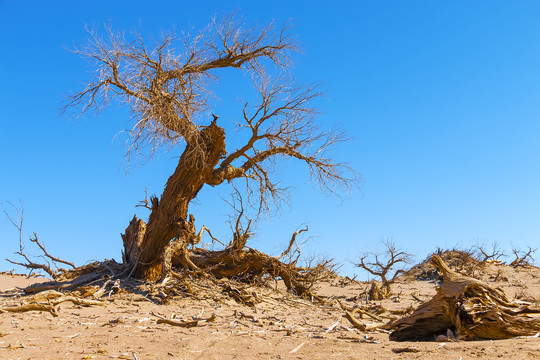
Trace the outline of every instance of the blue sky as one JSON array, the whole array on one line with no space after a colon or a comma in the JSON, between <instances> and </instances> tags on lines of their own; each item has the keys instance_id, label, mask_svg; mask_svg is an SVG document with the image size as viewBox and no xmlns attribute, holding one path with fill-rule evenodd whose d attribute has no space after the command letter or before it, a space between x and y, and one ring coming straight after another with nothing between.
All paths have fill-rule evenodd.
<instances>
[{"instance_id":1,"label":"blue sky","mask_svg":"<svg viewBox=\"0 0 540 360\"><path fill-rule=\"evenodd\" d=\"M208 1L204 2L156 1L151 4L140 1L0 1L0 32L2 51L0 58L0 201L24 205L24 238L35 232L51 252L80 264L106 258L120 259L121 241L120 236L134 213L146 218L146 210L134 207L144 196L144 188L159 194L173 169L178 151L166 152L148 163L132 163L126 173L123 142L113 137L127 126L127 110L113 106L101 114L89 114L78 120L58 114L65 96L80 89L91 70L87 62L67 50L86 41L85 25L101 27L108 22L117 30L140 29L144 35L155 36L174 26L178 31L205 26L214 15L228 15L237 10L247 23L290 22L303 50L296 58L292 71L300 83L320 82L325 96L318 101L321 127L340 126L352 139L334 152L337 159L351 163L364 177L360 188L338 200L310 185L307 173L292 162L283 163L281 177L294 188L289 206L259 224L251 246L276 255L285 247L291 233L301 224L309 224L311 240L304 246L304 254L327 255L343 263L343 274L359 273L351 264L362 252L377 249L379 240L389 238L421 260L437 247L471 246L476 242L499 242L508 253L512 247L539 246L540 178L540 4L536 1L312 1L298 2ZM199 227L204 224L223 240L228 240L227 209L220 198L228 194L217 188L203 189L192 209ZM1 259L17 250L18 233L7 220L0 218ZM222 99L218 104L221 114L233 114L238 105ZM0 271L14 267L0 259ZM236 89L223 79L223 89ZM28 252L37 254L29 245Z\"/></svg>"}]
</instances>

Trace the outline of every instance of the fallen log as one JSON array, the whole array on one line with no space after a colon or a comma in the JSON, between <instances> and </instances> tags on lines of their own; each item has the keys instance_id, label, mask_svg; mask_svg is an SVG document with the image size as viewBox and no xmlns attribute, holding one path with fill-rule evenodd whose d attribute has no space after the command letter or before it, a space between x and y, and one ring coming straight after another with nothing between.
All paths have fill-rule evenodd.
<instances>
[{"instance_id":1,"label":"fallen log","mask_svg":"<svg viewBox=\"0 0 540 360\"><path fill-rule=\"evenodd\" d=\"M508 297L501 289L493 288L483 282L457 273L451 270L438 255L433 255L431 261L443 275L443 282L437 290L437 294L429 301L420 305L411 315L400 319L392 323L390 327L393 331L390 335L390 340L400 341L432 340L435 336L442 333L446 334L448 329L452 330L459 340L488 339L505 339L520 336L534 335L540 331L540 307L530 304L516 301Z\"/></svg>"}]
</instances>

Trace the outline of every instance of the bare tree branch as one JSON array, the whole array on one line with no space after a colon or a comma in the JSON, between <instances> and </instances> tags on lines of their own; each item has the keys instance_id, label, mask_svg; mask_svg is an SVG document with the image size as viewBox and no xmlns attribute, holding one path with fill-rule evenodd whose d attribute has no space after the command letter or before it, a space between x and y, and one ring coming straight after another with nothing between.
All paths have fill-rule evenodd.
<instances>
[{"instance_id":1,"label":"bare tree branch","mask_svg":"<svg viewBox=\"0 0 540 360\"><path fill-rule=\"evenodd\" d=\"M306 224L306 227L304 229L300 229L294 232L289 243L289 244L288 248L284 251L283 250L282 254L275 258L279 260L285 256L289 254L292 249L294 244L295 244L296 238L300 233L305 232L309 230L308 226Z\"/></svg>"},{"instance_id":2,"label":"bare tree branch","mask_svg":"<svg viewBox=\"0 0 540 360\"><path fill-rule=\"evenodd\" d=\"M61 273L65 272L65 269L58 269L55 263L63 263L73 268L77 267L73 263L54 256L50 255L43 245L39 241L35 232L31 238L30 236L30 241L36 244L44 254L46 258L49 258L57 268L56 271L52 269L48 263L44 264L33 262L24 251L24 247L22 239L24 215L24 209L22 205L20 211L14 204L7 202L17 213L17 219L13 218L4 207L3 204L0 204L6 217L17 230L19 234L19 251L15 252L15 254L23 258L26 262L24 263L18 262L8 259L4 259L13 264L21 266L31 270L42 270L53 278L57 278Z\"/></svg>"},{"instance_id":3,"label":"bare tree branch","mask_svg":"<svg viewBox=\"0 0 540 360\"><path fill-rule=\"evenodd\" d=\"M246 143L226 156L205 183L215 186L225 181L231 181L238 178L245 178L248 190L258 194L258 211L264 211L271 207L269 201L279 205L286 195L286 190L272 180L269 171L271 162L279 158L290 158L301 160L308 168L313 181L319 184L322 189L335 192L336 188L348 188L357 182L359 175L345 163L338 163L326 153L337 144L347 140L343 134L334 130L326 131L320 130L314 121L318 114L310 103L320 95L315 86L304 88L290 86L291 81L286 77L279 77L275 80L260 76L257 88L261 99L259 104L250 109L249 104L245 103L243 110L243 122L238 125L242 129L247 129L250 135Z\"/></svg>"},{"instance_id":4,"label":"bare tree branch","mask_svg":"<svg viewBox=\"0 0 540 360\"><path fill-rule=\"evenodd\" d=\"M396 265L401 263L405 264L410 262L412 258L412 255L397 248L395 244L392 240L385 240L381 242L384 245L385 249L381 259L379 254L375 253L368 253L360 258L360 262L356 265L366 271L373 275L381 278L383 288L389 289L390 285L394 282L398 275L399 275L405 271L402 269L396 269ZM388 275L394 272L390 279Z\"/></svg>"},{"instance_id":5,"label":"bare tree branch","mask_svg":"<svg viewBox=\"0 0 540 360\"><path fill-rule=\"evenodd\" d=\"M231 224L234 221L233 238L227 247L227 249L242 250L245 246L249 237L254 234L250 232L250 228L252 224L252 219L250 219L246 216L244 206L244 201L241 192L233 185L234 191L232 195L232 201L227 201L229 204L237 214L235 219L231 215ZM244 217L247 221L247 225L242 224Z\"/></svg>"},{"instance_id":6,"label":"bare tree branch","mask_svg":"<svg viewBox=\"0 0 540 360\"><path fill-rule=\"evenodd\" d=\"M502 257L506 256L500 246L496 241L491 244L491 249L488 249L488 247L485 243L481 244L479 243L476 245L474 247L476 258L482 263L486 262L500 259Z\"/></svg>"},{"instance_id":7,"label":"bare tree branch","mask_svg":"<svg viewBox=\"0 0 540 360\"><path fill-rule=\"evenodd\" d=\"M159 199L154 195L150 196L150 200L148 197L147 190L147 188L145 188L145 199L139 202L140 203L134 206L139 207L143 207L151 211L158 206L159 202Z\"/></svg>"},{"instance_id":8,"label":"bare tree branch","mask_svg":"<svg viewBox=\"0 0 540 360\"><path fill-rule=\"evenodd\" d=\"M74 263L51 255L47 251L44 246L40 243L37 236L35 232L34 231L33 236L30 237L30 241L38 245L38 246L42 251L46 257L50 259L54 262L62 263L71 267L71 268L75 268L76 267Z\"/></svg>"},{"instance_id":9,"label":"bare tree branch","mask_svg":"<svg viewBox=\"0 0 540 360\"><path fill-rule=\"evenodd\" d=\"M114 32L110 27L106 27L106 36L102 36L93 29L88 29L89 38L87 46L73 49L75 53L90 60L96 68L96 79L87 85L84 90L71 96L62 110L75 106L83 113L89 110L102 110L113 100L128 105L132 113L133 125L130 133L127 156L149 147L151 154L161 145L172 146L183 140L189 144L200 144L198 121L207 108L209 98L213 97L211 81L216 81L214 70L229 68L243 69L256 74L264 71L263 61L267 59L274 64L285 67L288 63L287 53L298 49L289 34L289 26L283 26L278 30L271 24L261 29L247 26L234 16L220 20L214 18L212 24L197 35L187 34L179 38L172 32L167 33L149 49L141 34L135 32L128 41L125 34ZM180 53L176 53L177 48L181 49ZM200 150L200 157L205 153Z\"/></svg>"},{"instance_id":10,"label":"bare tree branch","mask_svg":"<svg viewBox=\"0 0 540 360\"><path fill-rule=\"evenodd\" d=\"M515 256L515 259L509 265L515 268L521 266L527 266L531 265L534 261L535 260L532 255L536 253L536 249L534 249L529 246L527 250L523 250L515 249L515 248L512 250Z\"/></svg>"},{"instance_id":11,"label":"bare tree branch","mask_svg":"<svg viewBox=\"0 0 540 360\"><path fill-rule=\"evenodd\" d=\"M206 228L196 231L193 217L188 212L189 205L205 185L215 186L228 182L233 188L233 207L237 216L233 227L233 238L223 251L237 257L237 251L244 250L251 232L252 222L287 199L288 188L281 185L274 175L274 164L283 159L300 160L313 179L323 190L335 193L339 187L348 189L357 184L358 174L346 164L335 161L330 153L333 147L347 138L338 130L323 130L316 124L318 113L313 103L319 96L318 85L296 86L288 73L291 53L298 50L286 24L280 27L271 24L262 27L246 25L236 16L222 19L214 19L208 27L196 34L189 33L178 36L171 32L148 44L141 34L122 34L107 28L104 36L88 29L89 39L87 46L75 49L76 53L91 61L96 71L94 77L83 90L69 98L64 109L76 106L83 113L90 110L102 110L112 102L128 106L131 112L131 129L127 131L127 158L149 149L151 157L160 146L173 147L181 152L175 171L169 178L160 199L146 196L139 205L152 210L147 223L137 227L136 233L125 234L126 259L137 260L135 275L146 280L156 280L178 260L186 269L200 271L204 266L190 259ZM218 115L208 121L218 75L228 70L243 72L252 83L257 98L241 104L237 125L241 133L238 148L231 150L226 147L228 128L217 124ZM266 264L285 273L283 269L296 266L291 262L284 268L278 260L257 255ZM289 248L283 256L290 255L294 245L292 238ZM256 216L251 216L251 210L256 210ZM289 286L295 282L289 278Z\"/></svg>"}]
</instances>

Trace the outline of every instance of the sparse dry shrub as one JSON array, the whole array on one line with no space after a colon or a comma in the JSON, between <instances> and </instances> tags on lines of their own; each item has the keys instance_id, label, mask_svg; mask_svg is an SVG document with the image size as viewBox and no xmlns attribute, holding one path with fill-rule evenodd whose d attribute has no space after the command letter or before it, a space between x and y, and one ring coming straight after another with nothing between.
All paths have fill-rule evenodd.
<instances>
[{"instance_id":1,"label":"sparse dry shrub","mask_svg":"<svg viewBox=\"0 0 540 360\"><path fill-rule=\"evenodd\" d=\"M534 253L535 255L536 249L534 249L529 246L526 250L521 250L514 248L512 250L515 256L515 259L509 265L515 268L520 267L524 267L529 266L533 264L535 260L533 256Z\"/></svg>"},{"instance_id":2,"label":"sparse dry shrub","mask_svg":"<svg viewBox=\"0 0 540 360\"><path fill-rule=\"evenodd\" d=\"M356 266L375 276L380 277L382 285L381 283L380 289L377 284L373 285L369 293L371 299L375 300L387 298L391 293L390 288L391 284L396 280L397 276L405 272L401 266L410 263L412 255L396 247L394 241L390 240L384 240L380 242L385 248L383 253L370 252L366 253L360 258L360 262L356 264Z\"/></svg>"},{"instance_id":3,"label":"sparse dry shrub","mask_svg":"<svg viewBox=\"0 0 540 360\"><path fill-rule=\"evenodd\" d=\"M326 281L330 281L334 279L338 276L337 272L340 266L340 265L336 263L334 259L328 258L311 258L305 262L305 266L299 268L300 274L299 280L303 282L305 287L311 291L316 285Z\"/></svg>"},{"instance_id":4,"label":"sparse dry shrub","mask_svg":"<svg viewBox=\"0 0 540 360\"><path fill-rule=\"evenodd\" d=\"M534 297L525 285L521 285L518 290L515 291L514 298L518 300L533 303L537 303L538 299Z\"/></svg>"},{"instance_id":5,"label":"sparse dry shrub","mask_svg":"<svg viewBox=\"0 0 540 360\"><path fill-rule=\"evenodd\" d=\"M484 242L482 243L478 242L473 248L473 254L476 259L481 263L485 263L491 261L499 261L499 259L506 256L500 246L499 242L492 242L490 246Z\"/></svg>"},{"instance_id":6,"label":"sparse dry shrub","mask_svg":"<svg viewBox=\"0 0 540 360\"><path fill-rule=\"evenodd\" d=\"M43 262L43 263L32 261L29 256L25 251L25 247L23 241L23 235L24 209L21 203L20 209L11 203L8 203L17 214L14 218L4 207L2 203L0 206L9 222L17 229L19 238L19 251L14 252L16 255L22 258L25 262L20 262L9 259L4 259L7 261L15 265L22 266L30 271L29 276L35 271L42 271L54 279L58 278L68 271L64 268L60 268L59 264L67 265L72 269L76 267L72 262L59 258L50 254L39 240L35 232L29 238L30 242L34 244L39 248L43 255L40 256Z\"/></svg>"},{"instance_id":7,"label":"sparse dry shrub","mask_svg":"<svg viewBox=\"0 0 540 360\"><path fill-rule=\"evenodd\" d=\"M492 275L491 279L494 281L508 282L509 281L508 277L504 275L504 272L502 268L498 268L496 273L493 275Z\"/></svg>"}]
</instances>

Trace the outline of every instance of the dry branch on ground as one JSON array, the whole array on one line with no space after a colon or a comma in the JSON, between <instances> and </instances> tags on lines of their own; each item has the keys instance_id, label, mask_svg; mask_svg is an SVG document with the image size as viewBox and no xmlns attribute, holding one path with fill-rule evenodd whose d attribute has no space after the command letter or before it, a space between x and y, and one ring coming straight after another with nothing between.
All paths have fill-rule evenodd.
<instances>
[{"instance_id":1,"label":"dry branch on ground","mask_svg":"<svg viewBox=\"0 0 540 360\"><path fill-rule=\"evenodd\" d=\"M420 305L411 315L398 320L390 326L393 330L389 339L399 341L432 340L439 334L446 334L449 329L461 340L485 339L502 339L525 335L534 335L540 331L540 308L531 304L520 302L510 298L501 289L496 289L483 282L457 273L451 270L438 255L433 255L431 261L443 275L443 282L437 290L437 294L429 301Z\"/></svg>"},{"instance_id":2,"label":"dry branch on ground","mask_svg":"<svg viewBox=\"0 0 540 360\"><path fill-rule=\"evenodd\" d=\"M36 262L31 260L29 256L24 250L23 237L24 207L23 209L22 203L20 209L16 206L10 203L9 204L17 214L17 218L12 217L5 208L1 206L9 222L17 229L19 237L19 251L15 252L15 254L23 258L25 262L20 262L9 259L4 259L14 265L18 265L30 270L30 272L37 270L43 271L54 279L56 279L68 270L62 268L58 268L57 264L60 263L68 266L72 269L76 267L74 263L52 255L48 252L43 244L39 240L35 232L29 239L29 241L37 245L43 254L42 259L44 259L45 263ZM52 261L57 270L53 270L48 260Z\"/></svg>"},{"instance_id":3,"label":"dry branch on ground","mask_svg":"<svg viewBox=\"0 0 540 360\"><path fill-rule=\"evenodd\" d=\"M527 250L523 250L515 249L515 248L512 250L515 256L515 258L510 264L510 266L514 267L514 268L522 266L527 266L531 265L532 262L534 262L533 253L534 255L536 251L537 250L530 247L529 246Z\"/></svg>"}]
</instances>

